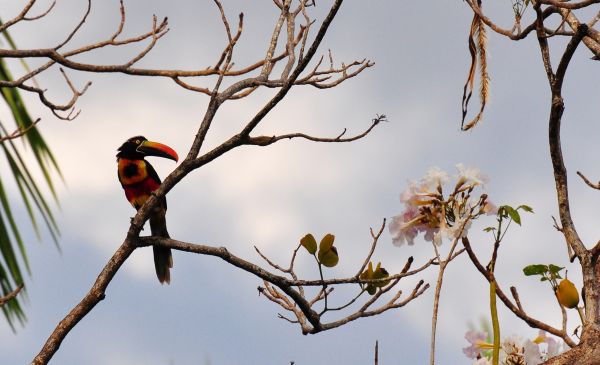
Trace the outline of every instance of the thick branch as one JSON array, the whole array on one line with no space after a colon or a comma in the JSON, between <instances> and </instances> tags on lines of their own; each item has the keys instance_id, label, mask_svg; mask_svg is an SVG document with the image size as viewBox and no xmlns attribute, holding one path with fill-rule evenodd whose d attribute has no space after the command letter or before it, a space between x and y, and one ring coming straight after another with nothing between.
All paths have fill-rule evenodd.
<instances>
[{"instance_id":1,"label":"thick branch","mask_svg":"<svg viewBox=\"0 0 600 365\"><path fill-rule=\"evenodd\" d=\"M539 0L540 3L554 6L558 8L567 9L571 10L583 8L593 4L600 3L600 0L585 0L578 2L561 1L553 0Z\"/></svg>"},{"instance_id":2,"label":"thick branch","mask_svg":"<svg viewBox=\"0 0 600 365\"><path fill-rule=\"evenodd\" d=\"M560 135L560 131L562 116L564 109L564 103L561 94L562 85L567 67L572 56L577 46L587 31L587 26L583 23L578 29L577 34L573 36L566 49L560 62L555 77L549 77L552 91L552 102L549 121L549 143L557 193L558 204L560 219L562 226L561 232L563 233L568 245L572 247L576 256L583 262L586 258L587 252L585 247L578 235L571 217L568 193L567 174L562 154Z\"/></svg>"},{"instance_id":3,"label":"thick branch","mask_svg":"<svg viewBox=\"0 0 600 365\"><path fill-rule=\"evenodd\" d=\"M287 278L283 276L277 275L265 270L259 266L243 259L231 253L224 247L217 247L206 245L185 242L172 239L154 236L138 237L138 246L142 247L149 246L155 246L166 247L177 250L187 252L218 257L231 264L260 278L276 285L280 284L286 286L318 286L340 284L359 284L380 283L403 278L414 275L422 271L431 265L433 260L430 260L421 266L412 270L408 270L413 261L412 256L408 259L406 265L400 273L392 275L383 279L375 279L369 280L352 277L338 279L312 280L295 280Z\"/></svg>"},{"instance_id":4,"label":"thick branch","mask_svg":"<svg viewBox=\"0 0 600 365\"><path fill-rule=\"evenodd\" d=\"M303 327L303 333L315 333L338 327L350 321L363 317L371 316L392 309L400 307L422 294L430 286L421 281L414 289L411 295L400 302L396 302L400 296L400 292L389 303L369 312L368 307L375 302L380 296L388 291L399 282L401 278L415 274L421 271L424 267L409 271L412 258L408 260L402 271L385 279L375 280L362 280L355 277L340 279L318 280L292 280L282 276L274 274L229 252L225 247L216 247L189 243L166 238L152 236L139 238L138 246L147 246L151 245L165 247L182 251L218 257L230 264L250 273L279 288L296 303L304 316L313 327ZM310 286L320 286L338 284L363 284L383 282L393 281L375 295L357 312L343 319L330 323L321 323L321 315L314 311L311 306L315 301L308 302L302 294L293 287ZM292 310L288 302L281 302L283 297L271 291L270 299L288 309Z\"/></svg>"}]
</instances>

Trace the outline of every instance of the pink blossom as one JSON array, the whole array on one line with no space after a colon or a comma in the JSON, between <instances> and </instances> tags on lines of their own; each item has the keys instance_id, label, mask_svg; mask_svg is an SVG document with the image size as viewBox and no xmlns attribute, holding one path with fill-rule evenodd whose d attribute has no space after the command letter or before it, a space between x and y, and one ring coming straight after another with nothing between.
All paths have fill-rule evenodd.
<instances>
[{"instance_id":1,"label":"pink blossom","mask_svg":"<svg viewBox=\"0 0 600 365\"><path fill-rule=\"evenodd\" d=\"M414 204L414 203L417 199L417 194L423 189L414 182L410 182L408 187L401 193L400 197L400 201L406 205L409 206Z\"/></svg>"},{"instance_id":2,"label":"pink blossom","mask_svg":"<svg viewBox=\"0 0 600 365\"><path fill-rule=\"evenodd\" d=\"M408 206L404 212L399 215L392 217L389 227L389 230L392 236L393 244L397 246L402 246L405 242L412 246L414 243L414 238L418 235L418 230L414 221L420 216L417 208L413 206Z\"/></svg>"},{"instance_id":3,"label":"pink blossom","mask_svg":"<svg viewBox=\"0 0 600 365\"><path fill-rule=\"evenodd\" d=\"M465 338L471 345L467 347L463 348L463 353L469 358L474 359L481 355L482 345L486 344L487 333L471 330L465 334Z\"/></svg>"},{"instance_id":4,"label":"pink blossom","mask_svg":"<svg viewBox=\"0 0 600 365\"><path fill-rule=\"evenodd\" d=\"M425 241L429 241L439 246L446 239L455 240L466 236L470 227L472 217L471 213L478 207L474 204L480 204L482 198L475 200L471 195L471 191L464 193L468 188L485 184L485 179L478 169L465 167L461 163L457 165L459 171L458 180L454 191L447 199L442 195L443 185L449 182L449 174L437 167L432 167L419 182L409 182L408 187L400 194L400 200L404 206L404 210L398 215L392 217L389 228L394 244L400 246L406 243L413 246L415 237L422 233ZM491 211L495 209L492 203L478 209ZM453 214L448 214L448 209L453 209Z\"/></svg>"},{"instance_id":5,"label":"pink blossom","mask_svg":"<svg viewBox=\"0 0 600 365\"><path fill-rule=\"evenodd\" d=\"M498 207L494 204L488 200L486 200L482 210L486 215L496 215L498 212Z\"/></svg>"}]
</instances>

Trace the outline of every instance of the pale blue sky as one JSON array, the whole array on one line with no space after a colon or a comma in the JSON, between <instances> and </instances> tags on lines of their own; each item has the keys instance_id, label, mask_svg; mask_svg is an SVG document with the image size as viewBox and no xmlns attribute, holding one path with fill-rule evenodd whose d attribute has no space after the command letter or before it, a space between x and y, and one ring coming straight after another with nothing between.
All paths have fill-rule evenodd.
<instances>
[{"instance_id":1,"label":"pale blue sky","mask_svg":"<svg viewBox=\"0 0 600 365\"><path fill-rule=\"evenodd\" d=\"M557 213L547 143L548 88L535 38L515 43L490 33L491 100L482 123L473 132L460 132L460 99L469 63L467 36L472 13L461 1L407 2L381 0L345 2L319 52L331 49L338 61L369 58L377 65L335 89L296 88L265 120L259 131L268 134L285 131L303 131L331 137L347 127L349 133L362 131L377 112L386 114L390 122L379 126L369 137L355 143L319 145L302 141L285 142L266 148L241 148L191 174L169 193L168 227L173 238L225 247L242 257L259 264L253 245L280 262L286 262L298 239L309 231L318 236L334 232L342 263L332 272L337 276L352 274L370 244L369 227L379 227L382 219L401 212L398 197L409 179L418 180L433 164L451 172L456 162L478 167L489 176L488 194L495 203L530 204L537 212L508 234L497 270L502 286L517 285L527 311L556 325L559 313L548 289L520 272L529 263L554 263L570 267L569 276L577 283L579 272L567 262L561 238L552 227L550 216ZM216 259L175 252L171 286L160 286L154 275L150 249L141 249L130 258L108 288L106 298L70 334L51 363L63 365L280 364L371 364L374 342L380 340L380 364L422 364L427 361L433 289L404 308L377 317L359 320L342 328L317 335L302 336L299 328L275 317L281 309L256 294L261 281ZM0 364L28 364L60 319L80 300L125 235L133 210L126 201L116 178L115 150L126 138L139 134L172 146L182 157L188 149L206 107L207 97L182 90L169 80L68 72L79 86L90 79L94 84L78 104L83 113L73 122L56 121L33 97L27 97L32 115L44 118L40 126L61 165L67 185L59 188L62 254L57 251L46 234L39 243L31 231L26 236L33 271L28 283L27 325L15 334L0 324ZM587 244L598 240L595 216L600 197L577 180L574 172L581 169L592 179L600 178L600 166L595 165L599 128L594 122L600 76L588 50L577 50L565 83L564 148L576 225ZM212 64L226 40L212 1L127 1L127 35L148 29L151 15L168 16L171 30L140 65L148 67L194 68ZM468 363L461 350L469 322L478 322L487 309L487 287L465 256L450 265L442 294L438 338L438 364ZM245 14L245 32L236 51L236 65L262 58L276 13L271 1L222 1L231 20L242 10ZM54 12L40 23L15 26L13 36L22 47L44 47L57 43L71 29L84 9L83 0L58 1ZM207 143L213 146L241 127L274 91L269 90L221 108ZM97 41L111 34L118 21L118 1L95 1L87 24L74 41L76 45ZM432 256L431 247L420 239L413 247L394 248L386 230L375 258L393 272L412 254L418 263ZM68 97L68 91L55 68L37 79L55 100ZM534 337L538 334L502 309L503 333ZM111 50L86 57L89 62L106 63L123 61L120 51ZM483 254L488 243L479 231L490 222L480 222L472 227L474 246ZM23 1L1 0L3 20L16 13ZM435 268L400 285L406 292L421 278L434 284ZM300 273L313 279L317 274L306 256L298 261ZM488 7L509 25L509 2ZM175 167L172 161L151 160L162 178ZM317 1L316 19L320 22L329 2Z\"/></svg>"}]
</instances>

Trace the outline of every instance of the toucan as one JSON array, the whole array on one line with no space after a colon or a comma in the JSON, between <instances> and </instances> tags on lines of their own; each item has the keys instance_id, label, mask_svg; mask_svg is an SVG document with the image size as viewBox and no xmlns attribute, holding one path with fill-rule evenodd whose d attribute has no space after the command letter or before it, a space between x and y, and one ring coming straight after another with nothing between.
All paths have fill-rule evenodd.
<instances>
[{"instance_id":1,"label":"toucan","mask_svg":"<svg viewBox=\"0 0 600 365\"><path fill-rule=\"evenodd\" d=\"M178 161L178 154L171 148L161 143L149 141L144 136L136 136L129 139L118 148L117 158L118 168L118 178L124 190L126 198L136 210L140 209L145 202L160 185L161 181L157 173L150 163L143 158L147 156L158 156ZM170 282L170 269L174 266L170 248L159 247L153 246L156 275L161 284ZM151 232L152 236L170 237L166 225L166 217L167 204L166 199L163 195L160 201L154 208L149 217Z\"/></svg>"}]
</instances>

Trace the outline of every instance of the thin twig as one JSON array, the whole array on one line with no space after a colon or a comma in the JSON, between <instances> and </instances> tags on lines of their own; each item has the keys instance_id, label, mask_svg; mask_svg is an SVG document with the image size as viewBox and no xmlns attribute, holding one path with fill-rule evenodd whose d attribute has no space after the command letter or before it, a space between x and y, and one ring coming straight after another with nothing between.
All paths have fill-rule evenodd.
<instances>
[{"instance_id":1,"label":"thin twig","mask_svg":"<svg viewBox=\"0 0 600 365\"><path fill-rule=\"evenodd\" d=\"M599 182L595 184L593 183L589 180L579 171L577 171L577 175L579 175L586 184L592 188L598 190L600 190L600 180Z\"/></svg>"},{"instance_id":2,"label":"thin twig","mask_svg":"<svg viewBox=\"0 0 600 365\"><path fill-rule=\"evenodd\" d=\"M32 129L39 123L41 119L39 118L34 121L28 127L24 128L18 128L13 132L5 136L0 136L0 143L2 143L8 140L16 139L21 137L23 136Z\"/></svg>"},{"instance_id":3,"label":"thin twig","mask_svg":"<svg viewBox=\"0 0 600 365\"><path fill-rule=\"evenodd\" d=\"M9 301L15 298L21 291L24 287L24 286L25 285L21 284L12 291L6 295L2 297L0 297L0 307L1 307L7 303Z\"/></svg>"}]
</instances>

